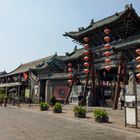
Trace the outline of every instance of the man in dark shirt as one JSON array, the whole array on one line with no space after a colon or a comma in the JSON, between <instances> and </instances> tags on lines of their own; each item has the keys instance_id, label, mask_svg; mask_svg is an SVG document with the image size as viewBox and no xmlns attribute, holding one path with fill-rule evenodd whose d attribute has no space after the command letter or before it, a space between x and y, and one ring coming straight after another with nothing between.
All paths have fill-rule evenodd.
<instances>
[{"instance_id":1,"label":"man in dark shirt","mask_svg":"<svg viewBox=\"0 0 140 140\"><path fill-rule=\"evenodd\" d=\"M6 96L5 99L4 106L6 107L7 106L7 102L8 98Z\"/></svg>"},{"instance_id":2,"label":"man in dark shirt","mask_svg":"<svg viewBox=\"0 0 140 140\"><path fill-rule=\"evenodd\" d=\"M78 105L80 106L82 102L83 98L83 96L81 92L80 91L78 98Z\"/></svg>"}]
</instances>

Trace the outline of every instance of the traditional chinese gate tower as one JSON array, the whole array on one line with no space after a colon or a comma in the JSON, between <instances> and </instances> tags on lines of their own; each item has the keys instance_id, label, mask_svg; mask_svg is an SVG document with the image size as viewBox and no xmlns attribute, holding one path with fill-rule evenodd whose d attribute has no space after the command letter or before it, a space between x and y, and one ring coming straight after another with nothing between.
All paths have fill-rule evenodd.
<instances>
[{"instance_id":1,"label":"traditional chinese gate tower","mask_svg":"<svg viewBox=\"0 0 140 140\"><path fill-rule=\"evenodd\" d=\"M86 44L85 43L83 38L88 37L90 41L90 44L92 55L90 55L91 62L92 62L89 67L89 74L88 79L92 79L92 88L94 96L93 95L94 100L97 98L98 94L98 89L102 89L103 90L108 87L110 86L114 87L114 95L112 91L113 103L113 108L116 109L120 90L120 83L127 84L127 74L130 69L134 71L134 73L138 73L137 72L135 68L137 62L133 60L137 57L136 56L135 50L139 48L140 48L140 19L139 17L132 6L133 5L126 5L124 11L115 14L99 21L95 22L92 20L89 26L85 28L79 28L79 31L69 32L67 32L63 35L69 37L82 45ZM110 54L111 52L110 60L111 58L111 62L109 65L111 69L108 71L104 68L106 68L105 58L104 54L106 50L103 46L107 43L104 40L105 35L104 30L109 28L110 32L109 36L111 40L111 44L110 42L111 47L109 50ZM102 103L105 97L101 95ZM96 103L96 101L94 101L94 106ZM83 66L83 70L84 72L84 68ZM86 89L86 85L85 83L85 87ZM96 74L96 79L95 77Z\"/></svg>"}]
</instances>

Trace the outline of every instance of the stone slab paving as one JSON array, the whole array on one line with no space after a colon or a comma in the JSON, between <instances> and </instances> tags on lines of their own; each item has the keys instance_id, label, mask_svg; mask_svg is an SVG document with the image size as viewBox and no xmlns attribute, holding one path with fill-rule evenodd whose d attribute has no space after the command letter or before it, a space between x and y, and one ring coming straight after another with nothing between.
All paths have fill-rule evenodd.
<instances>
[{"instance_id":1,"label":"stone slab paving","mask_svg":"<svg viewBox=\"0 0 140 140\"><path fill-rule=\"evenodd\" d=\"M85 120L94 120L89 118L85 119L76 119L72 117L72 113L66 113L67 109L66 111L64 107L64 113L60 114L53 114L52 111L41 112L37 106L35 108L35 106L29 109L25 107L21 109L22 108L14 107L8 107L10 106L6 107L8 108L0 107L0 140L80 140L104 140L102 139L111 140L139 140L140 138L140 133L137 133L111 127L106 126L101 124L93 123L90 122Z\"/></svg>"},{"instance_id":2,"label":"stone slab paving","mask_svg":"<svg viewBox=\"0 0 140 140\"><path fill-rule=\"evenodd\" d=\"M138 111L138 128L133 127L131 126L125 127L125 122L124 109L122 110L119 109L115 110L111 109L113 108L97 107L86 107L87 109L87 118L83 119L81 119L79 120L84 121L92 123L97 123L94 120L93 113L92 113L95 108L99 108L106 109L109 115L109 119L110 123L103 123L102 125L118 128L131 131L133 132L137 132L140 133L140 108ZM65 105L67 106L63 106L63 110L62 114L57 114L58 116L67 117L74 119L78 119L80 118L75 118L74 116L73 109L74 105ZM35 104L36 105L31 105L30 109L29 107L30 106L26 104L22 104L20 107L20 108L29 110L40 112L40 110L39 105ZM43 113L47 114L45 113L54 114L51 110L50 112L51 108L50 110Z\"/></svg>"}]
</instances>

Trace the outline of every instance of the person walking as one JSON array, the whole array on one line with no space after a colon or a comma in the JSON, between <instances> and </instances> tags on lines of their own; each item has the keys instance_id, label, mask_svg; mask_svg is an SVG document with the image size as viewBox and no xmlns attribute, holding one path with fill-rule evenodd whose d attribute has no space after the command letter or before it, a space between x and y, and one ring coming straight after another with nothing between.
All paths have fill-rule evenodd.
<instances>
[{"instance_id":1,"label":"person walking","mask_svg":"<svg viewBox=\"0 0 140 140\"><path fill-rule=\"evenodd\" d=\"M5 99L4 105L6 108L8 99L6 96Z\"/></svg>"},{"instance_id":2,"label":"person walking","mask_svg":"<svg viewBox=\"0 0 140 140\"><path fill-rule=\"evenodd\" d=\"M123 89L121 89L119 100L121 105L121 111L124 105L124 98Z\"/></svg>"},{"instance_id":3,"label":"person walking","mask_svg":"<svg viewBox=\"0 0 140 140\"><path fill-rule=\"evenodd\" d=\"M83 96L81 92L80 92L78 96L78 105L81 106L82 104Z\"/></svg>"}]
</instances>

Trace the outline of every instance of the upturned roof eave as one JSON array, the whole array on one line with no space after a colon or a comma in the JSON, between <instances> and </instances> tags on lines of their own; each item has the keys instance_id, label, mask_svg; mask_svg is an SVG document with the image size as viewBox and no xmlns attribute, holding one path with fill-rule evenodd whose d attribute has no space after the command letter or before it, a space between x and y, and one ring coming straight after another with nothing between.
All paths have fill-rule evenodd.
<instances>
[{"instance_id":1,"label":"upturned roof eave","mask_svg":"<svg viewBox=\"0 0 140 140\"><path fill-rule=\"evenodd\" d=\"M130 12L134 13L133 14L137 19L138 20L140 21L140 18L132 7L128 7L130 8L126 8L124 11L120 12L108 17L98 21L94 23L92 24L94 25L89 25L88 27L83 29L84 30L70 32L66 32L63 36L66 36L71 38L75 40L80 40L78 39L82 36L85 36L86 33L87 35L87 33L97 29L98 28L104 28L105 25L105 27L109 26L109 25L114 23L118 21Z\"/></svg>"},{"instance_id":2,"label":"upturned roof eave","mask_svg":"<svg viewBox=\"0 0 140 140\"><path fill-rule=\"evenodd\" d=\"M114 50L116 50L119 49L117 50L123 49L127 47L127 48L131 47L132 48L134 46L139 46L140 44L140 34L132 37L127 38L126 40L122 40L116 43L112 44Z\"/></svg>"},{"instance_id":3,"label":"upturned roof eave","mask_svg":"<svg viewBox=\"0 0 140 140\"><path fill-rule=\"evenodd\" d=\"M50 56L36 60L23 64L19 65L16 69L10 72L5 75L0 76L0 78L9 76L19 74L25 72L27 72L34 67L34 66L39 64L44 61L48 61L54 57L56 55L52 55Z\"/></svg>"}]
</instances>

